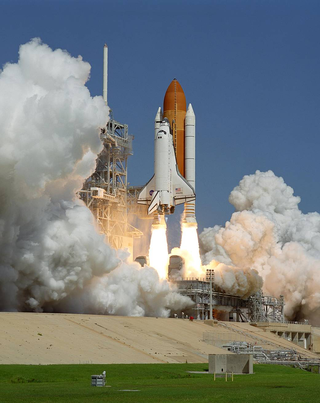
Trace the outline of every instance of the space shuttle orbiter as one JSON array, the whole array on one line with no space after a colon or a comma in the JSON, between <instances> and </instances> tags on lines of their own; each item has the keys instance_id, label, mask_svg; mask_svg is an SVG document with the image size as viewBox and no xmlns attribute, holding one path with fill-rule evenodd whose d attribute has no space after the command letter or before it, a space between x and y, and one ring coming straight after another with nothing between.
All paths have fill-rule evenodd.
<instances>
[{"instance_id":1,"label":"space shuttle orbiter","mask_svg":"<svg viewBox=\"0 0 320 403\"><path fill-rule=\"evenodd\" d=\"M170 126L169 120L166 118L159 120L155 134L154 163L154 175L141 191L138 198L138 204L148 204L148 214L156 213L165 215L173 213L176 205L182 204L188 202L194 201L196 196L193 188L179 172ZM160 119L160 110L158 112L159 117Z\"/></svg>"}]
</instances>

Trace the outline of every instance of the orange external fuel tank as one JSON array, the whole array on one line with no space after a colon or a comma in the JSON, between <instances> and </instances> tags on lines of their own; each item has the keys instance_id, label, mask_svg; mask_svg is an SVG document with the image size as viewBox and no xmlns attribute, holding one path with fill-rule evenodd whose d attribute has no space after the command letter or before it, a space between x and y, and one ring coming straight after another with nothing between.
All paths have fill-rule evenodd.
<instances>
[{"instance_id":1,"label":"orange external fuel tank","mask_svg":"<svg viewBox=\"0 0 320 403\"><path fill-rule=\"evenodd\" d=\"M185 178L185 127L186 105L186 100L184 92L181 86L175 78L170 84L165 94L163 106L163 118L167 118L169 121L172 129L172 133L175 151L179 170L179 171Z\"/></svg>"}]
</instances>

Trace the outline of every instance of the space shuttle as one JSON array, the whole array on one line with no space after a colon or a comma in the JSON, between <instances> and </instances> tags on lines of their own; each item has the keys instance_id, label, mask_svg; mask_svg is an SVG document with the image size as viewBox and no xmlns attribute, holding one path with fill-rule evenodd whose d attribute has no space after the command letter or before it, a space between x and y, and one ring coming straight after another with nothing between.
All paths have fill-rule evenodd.
<instances>
[{"instance_id":1,"label":"space shuttle","mask_svg":"<svg viewBox=\"0 0 320 403\"><path fill-rule=\"evenodd\" d=\"M138 197L138 203L148 205L148 215L154 214L165 215L174 213L175 207L177 205L194 201L196 196L193 188L181 174L178 167L172 134L169 120L167 118L161 119L161 108L159 108L156 118L155 127L154 152L154 174L150 180L141 191Z\"/></svg>"}]
</instances>

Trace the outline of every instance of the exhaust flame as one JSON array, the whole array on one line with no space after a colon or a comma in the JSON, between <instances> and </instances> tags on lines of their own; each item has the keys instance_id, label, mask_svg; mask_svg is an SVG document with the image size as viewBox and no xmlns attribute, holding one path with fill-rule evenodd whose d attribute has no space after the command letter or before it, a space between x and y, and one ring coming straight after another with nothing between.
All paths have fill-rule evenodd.
<instances>
[{"instance_id":1,"label":"exhaust flame","mask_svg":"<svg viewBox=\"0 0 320 403\"><path fill-rule=\"evenodd\" d=\"M258 291L262 286L262 279L256 270L253 270L249 267L242 268L232 265L228 265L212 259L208 265L202 265L200 255L197 228L196 224L190 224L182 223L181 229L182 233L181 247L172 249L171 254L181 256L184 261L184 266L181 275L181 279L186 278L195 277L199 279L206 279L206 269L214 269L215 273L215 284L224 291L230 294L246 298Z\"/></svg>"},{"instance_id":2,"label":"exhaust flame","mask_svg":"<svg viewBox=\"0 0 320 403\"><path fill-rule=\"evenodd\" d=\"M239 267L233 264L222 263L218 260L212 259L208 262L202 265L200 254L197 227L195 223L187 223L183 222L181 225L182 238L181 239L181 247L172 249L170 256L180 256L183 261L183 268L177 273L173 273L176 269L171 272L171 276L176 280L191 278L206 279L206 269L214 269L215 273L215 283L219 288L232 295L247 298L257 292L262 286L263 282L261 277L256 270L250 267ZM155 268L161 280L167 279L167 271L169 256L166 235L166 224L163 216L159 216L154 219L152 226L152 232L149 252L150 266Z\"/></svg>"},{"instance_id":3,"label":"exhaust flame","mask_svg":"<svg viewBox=\"0 0 320 403\"><path fill-rule=\"evenodd\" d=\"M185 259L185 276L188 277L198 276L204 274L201 266L201 261L200 257L198 235L197 230L197 226L193 224L192 225L183 223L182 224L181 228L182 232L181 244L180 249Z\"/></svg>"},{"instance_id":4,"label":"exhaust flame","mask_svg":"<svg viewBox=\"0 0 320 403\"><path fill-rule=\"evenodd\" d=\"M163 218L160 224L153 224L151 231L152 231L150 245L149 254L150 266L155 268L158 273L160 279L163 280L167 278L168 253L168 247L166 233L167 226Z\"/></svg>"}]
</instances>

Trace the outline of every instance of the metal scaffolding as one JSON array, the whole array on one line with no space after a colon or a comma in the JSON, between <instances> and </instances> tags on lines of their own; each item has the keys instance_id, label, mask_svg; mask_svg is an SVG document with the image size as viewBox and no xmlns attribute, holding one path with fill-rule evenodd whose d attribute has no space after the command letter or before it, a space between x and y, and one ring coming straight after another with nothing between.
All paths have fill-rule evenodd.
<instances>
[{"instance_id":1,"label":"metal scaffolding","mask_svg":"<svg viewBox=\"0 0 320 403\"><path fill-rule=\"evenodd\" d=\"M189 314L193 314L197 319L205 320L210 318L212 310L213 318L226 320L248 322L284 322L284 299L281 295L279 299L269 296L264 296L261 291L246 299L236 296L229 295L222 291L214 282L214 272L207 273L206 279L190 278L176 280L173 276L169 276L169 280L176 285L179 293L185 296L190 297L195 304L192 310ZM212 294L212 308L210 302L210 294Z\"/></svg>"},{"instance_id":2,"label":"metal scaffolding","mask_svg":"<svg viewBox=\"0 0 320 403\"><path fill-rule=\"evenodd\" d=\"M257 292L257 293L250 297L249 296L248 305L250 318L252 322L284 322L284 298L281 294L279 299L271 296L264 296L261 290Z\"/></svg>"},{"instance_id":3,"label":"metal scaffolding","mask_svg":"<svg viewBox=\"0 0 320 403\"><path fill-rule=\"evenodd\" d=\"M177 286L179 294L190 297L195 304L192 310L193 315L198 319L206 320L210 318L210 294L212 294L213 318L218 310L223 310L223 307L228 307L228 311L235 309L245 309L247 306L247 300L244 300L237 296L233 296L222 292L216 291L213 283L213 291L210 291L210 280L191 278L175 281L170 281Z\"/></svg>"},{"instance_id":4,"label":"metal scaffolding","mask_svg":"<svg viewBox=\"0 0 320 403\"><path fill-rule=\"evenodd\" d=\"M105 234L109 244L116 249L123 249L127 248L132 254L133 244L133 238L140 237L142 233L128 223L128 205L127 172L127 163L128 157L132 155L132 144L133 136L128 134L128 126L120 123L111 118L106 127L101 129L100 137L104 147L97 159L96 171L85 182L83 188L79 193L81 198L93 213L96 219L101 233Z\"/></svg>"}]
</instances>

